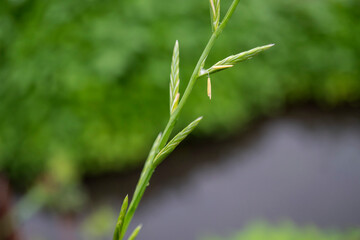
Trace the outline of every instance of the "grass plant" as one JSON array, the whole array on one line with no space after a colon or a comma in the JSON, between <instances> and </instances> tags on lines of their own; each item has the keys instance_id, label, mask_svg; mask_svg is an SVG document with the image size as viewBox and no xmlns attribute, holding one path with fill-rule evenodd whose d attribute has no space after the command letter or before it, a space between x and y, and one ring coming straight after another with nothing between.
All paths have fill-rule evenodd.
<instances>
[{"instance_id":1,"label":"grass plant","mask_svg":"<svg viewBox=\"0 0 360 240\"><path fill-rule=\"evenodd\" d=\"M208 76L207 81L207 94L211 100L211 82L210 75L215 73L232 67L237 63L248 59L261 52L270 48L273 44L262 46L237 54L228 57L216 63L208 69L205 68L206 60L217 38L222 32L235 10L240 0L234 0L221 22L220 9L220 0L210 0L210 10L212 33L210 38L197 62L183 95L181 96L179 90L180 83L179 50L179 44L176 40L173 52L170 77L170 116L167 124L163 132L159 133L153 144L145 163L130 203L128 201L128 196L124 199L116 225L113 237L114 240L122 240L126 233L130 223L148 185L152 175L159 164L187 137L196 127L202 119L202 117L197 118L176 135L169 141L170 136L184 106L197 80L203 76ZM132 233L128 239L135 240L141 228L140 224Z\"/></svg>"}]
</instances>

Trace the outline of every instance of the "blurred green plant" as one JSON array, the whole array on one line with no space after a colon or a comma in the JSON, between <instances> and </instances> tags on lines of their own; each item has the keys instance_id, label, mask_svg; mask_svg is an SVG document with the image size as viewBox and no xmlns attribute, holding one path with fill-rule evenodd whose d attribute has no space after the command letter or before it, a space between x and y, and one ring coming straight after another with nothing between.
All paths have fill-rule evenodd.
<instances>
[{"instance_id":1,"label":"blurred green plant","mask_svg":"<svg viewBox=\"0 0 360 240\"><path fill-rule=\"evenodd\" d=\"M112 224L115 219L116 221L116 216L113 211L109 206L101 206L95 209L87 218L86 218L82 224L81 230L83 237L83 239L96 240L103 239L107 239L107 237L112 230Z\"/></svg>"},{"instance_id":2,"label":"blurred green plant","mask_svg":"<svg viewBox=\"0 0 360 240\"><path fill-rule=\"evenodd\" d=\"M355 240L360 239L360 230L358 229L350 230L342 232L343 231L329 230L321 230L315 227L316 226L299 227L290 222L286 222L278 225L279 226L271 226L265 223L255 223L250 225L246 227L242 230L230 237L206 237L201 240L266 240L329 240Z\"/></svg>"},{"instance_id":3,"label":"blurred green plant","mask_svg":"<svg viewBox=\"0 0 360 240\"><path fill-rule=\"evenodd\" d=\"M188 77L208 33L208 18L204 17L209 10L202 1L182 0L122 0L55 0L51 1L31 0L2 0L0 10L0 169L19 184L30 185L33 179L43 171L47 161L54 158L59 150L67 154L80 174L84 172L95 172L134 167L139 165L156 133L163 125L168 106L165 100L167 89L164 72L168 72L168 60L171 50L168 43L178 38L182 45L182 77ZM200 113L208 118L198 128L197 134L208 135L221 132L221 136L243 126L257 116L274 113L286 104L304 101L313 101L322 105L354 104L360 101L360 45L358 17L360 13L360 3L356 0L303 1L291 0L243 0L241 16L236 16L228 27L231 34L221 36L221 40L207 60L214 63L242 48L247 49L271 40L282 46L274 50L274 55L263 55L256 61L245 62L238 70L224 71L213 77L213 98L210 104L204 92L205 81L196 86L179 122L182 126ZM179 87L185 87L183 81Z\"/></svg>"},{"instance_id":4,"label":"blurred green plant","mask_svg":"<svg viewBox=\"0 0 360 240\"><path fill-rule=\"evenodd\" d=\"M179 118L180 114L196 83L199 78L204 75L208 75L208 95L211 100L211 94L210 75L220 70L226 69L231 67L238 62L243 61L273 46L273 44L255 48L245 52L230 56L218 62L208 69L204 69L207 58L215 42L222 32L235 10L240 0L234 0L222 20L220 22L220 0L210 0L210 6L212 33L199 59L198 60L188 83L182 97L180 99L179 87L180 83L179 56L179 44L176 40L173 52L170 77L170 116L165 128L158 136L155 140L145 163L133 195L129 205L127 195L124 199L114 231L113 240L122 240L126 233L130 223L154 172L157 167L198 125L202 118L201 116L193 121L169 141L169 138ZM135 240L141 228L140 224L131 234L128 240Z\"/></svg>"},{"instance_id":5,"label":"blurred green plant","mask_svg":"<svg viewBox=\"0 0 360 240\"><path fill-rule=\"evenodd\" d=\"M17 225L20 225L30 219L35 214L39 212L42 208L46 207L55 211L63 215L71 213L76 213L80 211L86 200L86 197L80 186L78 178L79 177L74 168L66 155L59 153L56 158L51 159L48 163L45 171L42 175L24 195L15 203L11 213L15 217Z\"/></svg>"}]
</instances>

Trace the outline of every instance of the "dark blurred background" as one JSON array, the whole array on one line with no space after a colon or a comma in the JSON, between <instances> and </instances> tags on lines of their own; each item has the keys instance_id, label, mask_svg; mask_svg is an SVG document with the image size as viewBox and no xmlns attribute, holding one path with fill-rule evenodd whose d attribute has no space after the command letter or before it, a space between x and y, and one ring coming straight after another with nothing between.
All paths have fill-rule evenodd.
<instances>
[{"instance_id":1,"label":"dark blurred background","mask_svg":"<svg viewBox=\"0 0 360 240\"><path fill-rule=\"evenodd\" d=\"M161 168L144 200L144 205L135 221L145 223L140 239L194 239L205 234L228 236L256 219L275 222L288 220L298 225L314 224L313 229L340 228L341 232L360 225L360 177L360 22L360 2L356 0L317 0L309 1L287 0L243 0L209 56L207 66L229 55L270 43L277 44L272 49L229 70L218 73L212 77L212 100L207 99L205 79L199 79L177 125L179 129L200 115L205 116L191 139L185 142ZM18 239L93 239L108 239L122 198L132 192L145 157L157 133L163 129L168 117L168 94L171 57L175 39L180 42L180 93L184 89L200 54L211 33L208 1L181 0L51 0L0 0L0 155L1 189L10 199L2 197L3 208L13 216ZM279 235L289 234L302 235L295 225L278 227ZM320 232L309 230L310 239L328 239ZM155 214L150 210L163 205L165 216ZM232 1L222 0L222 16ZM257 225L249 232L273 231ZM209 188L191 189L203 180ZM223 216L214 222L206 221L217 216ZM213 189L233 189L227 193ZM240 172L229 173L226 169L236 169ZM232 197L234 202L222 203ZM258 195L250 196L255 188ZM251 239L242 236L233 239ZM226 175L229 179L220 181Z\"/></svg>"}]
</instances>

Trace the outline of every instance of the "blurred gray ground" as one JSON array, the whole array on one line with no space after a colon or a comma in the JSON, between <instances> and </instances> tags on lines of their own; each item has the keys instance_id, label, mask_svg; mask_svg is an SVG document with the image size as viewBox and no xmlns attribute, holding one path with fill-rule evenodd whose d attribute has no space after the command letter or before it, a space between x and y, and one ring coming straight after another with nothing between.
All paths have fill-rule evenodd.
<instances>
[{"instance_id":1,"label":"blurred gray ground","mask_svg":"<svg viewBox=\"0 0 360 240\"><path fill-rule=\"evenodd\" d=\"M360 116L359 111L342 111L330 113L308 109L293 111L283 116L267 120L257 124L240 136L232 139L205 143L192 143L175 152L157 171L130 228L133 229L139 222L144 225L138 239L155 240L174 240L195 239L206 234L228 234L238 230L254 220L264 220L274 223L285 220L291 220L300 225L313 224L321 228L332 228L343 229L360 226ZM86 183L91 199L91 209L87 208L82 216L59 220L53 213L43 212L35 216L22 227L23 239L85 239L80 231L84 217L101 205L112 206L114 219L120 207L121 200L129 190L121 185L134 186L138 172L125 178L116 176L105 177L101 179L88 179ZM98 239L111 239L110 234ZM114 187L120 191L114 192ZM112 224L112 219L106 219Z\"/></svg>"}]
</instances>

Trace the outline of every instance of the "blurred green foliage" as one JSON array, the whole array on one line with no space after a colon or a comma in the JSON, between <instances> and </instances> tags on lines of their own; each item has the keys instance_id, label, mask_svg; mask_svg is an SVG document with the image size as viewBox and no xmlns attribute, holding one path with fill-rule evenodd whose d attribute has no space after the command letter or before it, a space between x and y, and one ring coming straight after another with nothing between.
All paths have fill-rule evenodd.
<instances>
[{"instance_id":1,"label":"blurred green foliage","mask_svg":"<svg viewBox=\"0 0 360 240\"><path fill-rule=\"evenodd\" d=\"M79 184L78 176L72 164L65 155L58 154L57 157L48 161L43 173L33 185L16 203L13 208L13 212L18 222L22 223L27 221L41 209L45 207L62 214L77 213L84 209L81 207L85 204L87 199Z\"/></svg>"},{"instance_id":2,"label":"blurred green foliage","mask_svg":"<svg viewBox=\"0 0 360 240\"><path fill-rule=\"evenodd\" d=\"M45 168L47 160L66 155L80 173L105 171L111 169L124 169L138 165L148 150L156 134L164 125L168 116L168 96L169 78L172 49L176 38L180 43L181 93L211 32L208 1L178 0L171 1L159 0L55 0L51 1L33 0L0 0L0 169L7 172L11 178L27 184ZM262 55L212 77L213 97L210 103L207 97L204 78L199 80L178 124L183 126L198 115L206 115L199 127L198 134L208 135L228 132L236 127L241 127L255 117L276 111L286 104L302 101L312 101L324 105L354 104L360 100L360 27L358 19L360 15L360 2L356 0L301 1L295 0L243 0L237 11L209 57L207 66L227 56L260 45L276 43L275 47ZM222 0L223 11L231 1Z\"/></svg>"},{"instance_id":3,"label":"blurred green foliage","mask_svg":"<svg viewBox=\"0 0 360 240\"><path fill-rule=\"evenodd\" d=\"M103 239L110 239L108 234L113 232L114 221L115 223L117 219L116 217L117 217L114 213L113 209L110 208L105 206L100 206L89 215L82 224L81 229L82 235L84 235L84 239L94 240Z\"/></svg>"},{"instance_id":4,"label":"blurred green foliage","mask_svg":"<svg viewBox=\"0 0 360 240\"><path fill-rule=\"evenodd\" d=\"M338 231L334 230L320 230L314 226L308 227L298 227L293 224L288 222L275 227L264 223L260 223L252 224L247 227L242 231L236 234L231 237L225 238L214 237L204 238L204 240L266 240L320 240L355 240L360 239L360 229L343 232Z\"/></svg>"}]
</instances>

